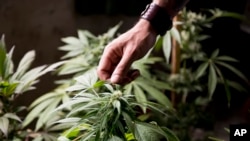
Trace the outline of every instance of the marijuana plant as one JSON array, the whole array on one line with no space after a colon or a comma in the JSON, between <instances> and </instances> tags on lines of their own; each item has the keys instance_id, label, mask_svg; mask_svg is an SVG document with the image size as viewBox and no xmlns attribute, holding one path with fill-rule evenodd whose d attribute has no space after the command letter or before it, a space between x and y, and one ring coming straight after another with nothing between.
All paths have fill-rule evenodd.
<instances>
[{"instance_id":1,"label":"marijuana plant","mask_svg":"<svg viewBox=\"0 0 250 141\"><path fill-rule=\"evenodd\" d=\"M66 61L64 63L58 70L58 76L72 76L67 79L56 81L59 85L55 90L46 94L34 101L30 107L31 111L27 116L22 126L28 126L33 120L37 119L35 130L45 130L52 133L55 131L54 129L61 131L65 129L65 124L52 124L67 114L66 110L61 110L54 111L54 109L60 105L69 102L74 96L75 98L75 93L70 93L66 91L68 87L72 86L76 83L73 78L83 75L90 70L97 67L100 58L103 50L107 43L111 41L114 37L117 30L120 25L120 24L112 28L102 35L96 36L87 31L83 30L78 30L78 38L74 37L70 37L62 38L62 41L67 44L58 49L68 52L61 58ZM164 105L165 108L171 108L171 104L168 99L164 94L164 90L168 88L168 84L163 81L159 81L150 74L150 65L162 60L160 58L147 55L147 56L133 65L133 67L138 69L142 72L142 76L124 88L127 93L134 94L137 101L142 104L138 106L142 109L142 113L146 113L148 100L147 97L150 96L150 99L153 99ZM104 92L103 89L99 89L98 93ZM83 87L78 86L79 91ZM47 104L52 102L53 100L53 104ZM58 119L54 118L57 117Z\"/></svg>"},{"instance_id":2,"label":"marijuana plant","mask_svg":"<svg viewBox=\"0 0 250 141\"><path fill-rule=\"evenodd\" d=\"M69 110L69 111L65 119L59 121L57 122L67 124L69 123L74 125L70 129L65 131L58 140L75 140L90 141L94 140L101 141L109 141L113 140L117 141L122 140L153 141L160 140L160 138L164 138L173 141L177 141L178 139L170 130L165 127L163 128L159 127L156 123L147 123L139 120L135 117L139 114L137 110L140 106L144 107L146 103L140 103L135 100L134 94L124 92L122 89L117 86L113 86L109 84L102 81L97 81L98 79L96 72L91 71L85 73L85 74L75 78L76 82L75 85L71 86L66 90L75 93L75 95L72 100L59 106L56 110L60 110L65 108ZM160 104L148 102L147 107L153 110L161 111L159 108ZM99 88L104 90L100 92Z\"/></svg>"},{"instance_id":3,"label":"marijuana plant","mask_svg":"<svg viewBox=\"0 0 250 141\"><path fill-rule=\"evenodd\" d=\"M35 57L35 51L30 51L26 53L19 63L18 67L14 69L14 64L12 58L14 50L14 47L7 53L5 44L4 39L3 35L0 41L0 140L6 141L9 140L22 140L25 138L29 138L30 134L22 128L22 118L17 114L26 108L22 106L16 108L14 105L16 98L25 92L31 90L35 89L34 85L38 82L39 78L45 74L52 71L56 68L62 64L62 62L56 63L49 66L45 65L30 69L30 67Z\"/></svg>"},{"instance_id":4,"label":"marijuana plant","mask_svg":"<svg viewBox=\"0 0 250 141\"><path fill-rule=\"evenodd\" d=\"M243 87L236 81L230 79L230 77L225 76L225 72L230 71L240 78L246 82L247 80L243 73L233 66L232 63L236 63L239 61L234 58L230 56L223 55L219 57L219 48L215 49L215 51L210 55L202 50L202 44L203 41L209 38L209 35L204 34L203 30L207 29L212 27L212 21L218 18L223 17L231 17L239 19L245 18L238 14L219 10L220 9L209 10L209 14L196 13L185 9L181 11L180 18L181 21L176 21L176 24L178 24L178 29L175 27L163 37L159 39L156 45L156 51L162 48L165 59L167 64L171 55L172 43L171 37L177 41L181 48L180 55L178 56L180 60L179 64L180 68L179 73L175 74L170 74L166 73L164 78L169 78L168 82L172 88L179 94L183 95L182 99L184 103L188 94L194 92L198 91L202 92L207 91L207 99L211 100L218 84L224 84L225 90L227 94L228 100L230 103L230 87L240 91L245 91L244 87ZM164 72L170 72L168 70L164 70ZM168 67L168 64L163 65ZM159 74L162 76L162 73Z\"/></svg>"}]
</instances>

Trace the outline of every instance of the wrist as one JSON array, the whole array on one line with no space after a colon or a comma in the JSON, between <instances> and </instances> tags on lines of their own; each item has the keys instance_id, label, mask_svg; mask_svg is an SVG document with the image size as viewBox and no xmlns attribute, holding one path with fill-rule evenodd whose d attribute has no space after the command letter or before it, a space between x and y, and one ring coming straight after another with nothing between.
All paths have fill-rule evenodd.
<instances>
[{"instance_id":1,"label":"wrist","mask_svg":"<svg viewBox=\"0 0 250 141\"><path fill-rule=\"evenodd\" d=\"M146 9L141 13L141 19L147 20L150 24L157 34L162 35L163 35L167 32L166 31L171 29L172 25L172 16L168 14L168 13L165 8L164 8L160 6L155 3L150 3L152 4L147 5Z\"/></svg>"},{"instance_id":2,"label":"wrist","mask_svg":"<svg viewBox=\"0 0 250 141\"><path fill-rule=\"evenodd\" d=\"M136 28L137 26L139 30L143 30L152 34L156 36L157 36L157 33L154 29L151 24L148 20L144 19L141 18L141 20L140 18L136 25Z\"/></svg>"}]
</instances>

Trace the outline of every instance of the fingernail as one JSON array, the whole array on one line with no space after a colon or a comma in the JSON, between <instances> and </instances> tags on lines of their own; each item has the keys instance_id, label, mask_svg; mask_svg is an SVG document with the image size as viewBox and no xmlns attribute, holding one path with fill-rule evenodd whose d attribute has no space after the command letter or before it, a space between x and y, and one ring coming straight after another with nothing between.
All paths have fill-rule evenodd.
<instances>
[{"instance_id":1,"label":"fingernail","mask_svg":"<svg viewBox=\"0 0 250 141\"><path fill-rule=\"evenodd\" d=\"M111 83L112 83L116 84L120 82L121 78L119 75L112 75L111 80L110 78Z\"/></svg>"}]
</instances>

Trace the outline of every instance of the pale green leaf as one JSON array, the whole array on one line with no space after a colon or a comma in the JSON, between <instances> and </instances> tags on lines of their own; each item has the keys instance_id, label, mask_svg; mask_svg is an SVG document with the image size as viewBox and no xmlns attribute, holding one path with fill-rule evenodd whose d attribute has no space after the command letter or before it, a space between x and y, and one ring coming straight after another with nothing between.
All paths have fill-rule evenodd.
<instances>
[{"instance_id":1,"label":"pale green leaf","mask_svg":"<svg viewBox=\"0 0 250 141\"><path fill-rule=\"evenodd\" d=\"M75 46L81 46L82 44L82 43L78 38L74 37L66 37L61 39L64 43L69 44Z\"/></svg>"},{"instance_id":2,"label":"pale green leaf","mask_svg":"<svg viewBox=\"0 0 250 141\"><path fill-rule=\"evenodd\" d=\"M170 59L171 54L172 44L171 43L171 39L170 32L167 32L165 36L163 38L163 50L164 56L167 62L168 64Z\"/></svg>"},{"instance_id":3,"label":"pale green leaf","mask_svg":"<svg viewBox=\"0 0 250 141\"><path fill-rule=\"evenodd\" d=\"M61 124L57 124L49 127L48 130L53 132L54 131L62 131L70 128L74 126L76 123L71 123L65 122L68 124L63 123Z\"/></svg>"},{"instance_id":4,"label":"pale green leaf","mask_svg":"<svg viewBox=\"0 0 250 141\"><path fill-rule=\"evenodd\" d=\"M181 37L179 32L177 28L176 27L172 27L174 28L171 28L170 33L173 38L181 45Z\"/></svg>"},{"instance_id":5,"label":"pale green leaf","mask_svg":"<svg viewBox=\"0 0 250 141\"><path fill-rule=\"evenodd\" d=\"M16 80L20 80L21 78L30 67L35 58L35 51L33 50L28 52L27 52L21 60L18 66L16 71L13 75L11 79L12 79L12 81Z\"/></svg>"},{"instance_id":6,"label":"pale green leaf","mask_svg":"<svg viewBox=\"0 0 250 141\"><path fill-rule=\"evenodd\" d=\"M115 99L112 103L113 107L116 108L119 114L121 113L121 105L120 101L116 100Z\"/></svg>"},{"instance_id":7,"label":"pale green leaf","mask_svg":"<svg viewBox=\"0 0 250 141\"><path fill-rule=\"evenodd\" d=\"M10 118L8 119L13 119L17 121L22 122L21 120L16 114L12 113L6 113L6 115L5 113L3 117Z\"/></svg>"},{"instance_id":8,"label":"pale green leaf","mask_svg":"<svg viewBox=\"0 0 250 141\"><path fill-rule=\"evenodd\" d=\"M31 123L34 119L38 117L43 110L49 105L54 102L54 99L46 99L48 100L44 101L32 109L28 114L24 120L22 124L23 127L25 127Z\"/></svg>"},{"instance_id":9,"label":"pale green leaf","mask_svg":"<svg viewBox=\"0 0 250 141\"><path fill-rule=\"evenodd\" d=\"M49 99L53 99L57 97L63 97L64 94L66 95L66 93L62 93L51 92L46 94L45 94L41 96L34 101L32 103L29 107L29 109L33 108L34 106L38 105L43 102L44 102Z\"/></svg>"},{"instance_id":10,"label":"pale green leaf","mask_svg":"<svg viewBox=\"0 0 250 141\"><path fill-rule=\"evenodd\" d=\"M15 91L17 93L23 93L23 92L28 90L31 85L32 87L33 83L34 85L36 81L35 80L40 76L40 72L47 66L39 66L41 67L37 67L30 70L26 73L20 78L20 82L21 82L17 87Z\"/></svg>"},{"instance_id":11,"label":"pale green leaf","mask_svg":"<svg viewBox=\"0 0 250 141\"><path fill-rule=\"evenodd\" d=\"M116 136L112 136L112 137L107 140L110 141L122 141L124 140Z\"/></svg>"},{"instance_id":12,"label":"pale green leaf","mask_svg":"<svg viewBox=\"0 0 250 141\"><path fill-rule=\"evenodd\" d=\"M45 108L42 113L40 113L37 123L39 122L40 124L40 126L36 126L35 131L37 131L43 126L41 125L45 125L45 124L50 122L48 121L54 117L56 113L55 114L54 109L58 106L61 101L61 98L59 97L55 99L54 99L53 103L52 103Z\"/></svg>"},{"instance_id":13,"label":"pale green leaf","mask_svg":"<svg viewBox=\"0 0 250 141\"><path fill-rule=\"evenodd\" d=\"M60 138L59 136L57 140L60 141L71 141L71 140L63 136L60 136Z\"/></svg>"},{"instance_id":14,"label":"pale green leaf","mask_svg":"<svg viewBox=\"0 0 250 141\"><path fill-rule=\"evenodd\" d=\"M142 109L144 114L145 113L146 113L147 104L145 103L147 103L147 99L143 91L140 87L135 84L133 85L134 89L134 94L137 102L141 103L143 106L141 106Z\"/></svg>"},{"instance_id":15,"label":"pale green leaf","mask_svg":"<svg viewBox=\"0 0 250 141\"><path fill-rule=\"evenodd\" d=\"M70 112L70 114L69 112L67 116L70 116L78 112L82 111L89 110L89 108L93 108L94 106L98 106L96 107L101 106L99 104L103 102L101 101L96 100L98 99L93 99L93 100L85 104L85 103L82 105L72 109Z\"/></svg>"},{"instance_id":16,"label":"pale green leaf","mask_svg":"<svg viewBox=\"0 0 250 141\"><path fill-rule=\"evenodd\" d=\"M71 86L66 89L66 91L71 92L83 90L87 88L88 88L90 87L80 84L76 84L72 86Z\"/></svg>"},{"instance_id":17,"label":"pale green leaf","mask_svg":"<svg viewBox=\"0 0 250 141\"><path fill-rule=\"evenodd\" d=\"M66 62L67 61L61 61L50 65L39 73L39 76L41 76L49 72L54 71L55 71L56 67L57 68Z\"/></svg>"},{"instance_id":18,"label":"pale green leaf","mask_svg":"<svg viewBox=\"0 0 250 141\"><path fill-rule=\"evenodd\" d=\"M3 132L6 137L8 136L9 122L8 118L4 117L0 117L0 130Z\"/></svg>"},{"instance_id":19,"label":"pale green leaf","mask_svg":"<svg viewBox=\"0 0 250 141\"><path fill-rule=\"evenodd\" d=\"M61 110L65 108L68 108L72 106L80 103L84 103L88 102L89 103L93 101L94 99L89 98L85 97L83 97L76 99L72 99L71 101L61 104L60 106L55 109L55 111Z\"/></svg>"},{"instance_id":20,"label":"pale green leaf","mask_svg":"<svg viewBox=\"0 0 250 141\"><path fill-rule=\"evenodd\" d=\"M97 82L98 78L96 71L93 69L90 70L82 75L75 78L76 81L81 84L89 88L92 88L96 82Z\"/></svg>"},{"instance_id":21,"label":"pale green leaf","mask_svg":"<svg viewBox=\"0 0 250 141\"><path fill-rule=\"evenodd\" d=\"M144 89L149 95L150 93L150 96L157 100L159 103L167 107L171 108L172 106L171 102L170 101L164 93L157 89L149 85L145 85L145 83L138 83L142 89Z\"/></svg>"},{"instance_id":22,"label":"pale green leaf","mask_svg":"<svg viewBox=\"0 0 250 141\"><path fill-rule=\"evenodd\" d=\"M12 48L9 52L6 57L5 64L5 70L4 79L8 78L8 76L9 78L11 74L12 76L14 68L14 64L12 60L13 50L14 52L14 47L12 47Z\"/></svg>"},{"instance_id":23,"label":"pale green leaf","mask_svg":"<svg viewBox=\"0 0 250 141\"><path fill-rule=\"evenodd\" d=\"M81 118L75 117L71 117L69 118L65 118L57 121L54 123L76 123L81 120Z\"/></svg>"},{"instance_id":24,"label":"pale green leaf","mask_svg":"<svg viewBox=\"0 0 250 141\"><path fill-rule=\"evenodd\" d=\"M78 36L83 45L85 46L89 45L89 41L86 35L85 36L85 32L83 30L79 30L77 31L78 35Z\"/></svg>"}]
</instances>

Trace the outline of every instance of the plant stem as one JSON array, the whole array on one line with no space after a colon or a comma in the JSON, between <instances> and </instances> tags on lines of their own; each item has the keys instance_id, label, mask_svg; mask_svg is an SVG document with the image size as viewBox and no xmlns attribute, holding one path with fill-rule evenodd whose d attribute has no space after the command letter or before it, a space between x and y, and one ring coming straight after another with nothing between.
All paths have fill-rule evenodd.
<instances>
[{"instance_id":1,"label":"plant stem","mask_svg":"<svg viewBox=\"0 0 250 141\"><path fill-rule=\"evenodd\" d=\"M173 75L179 73L180 69L180 46L177 41L173 38L172 39L172 49L171 66L172 64L171 69L172 67L171 74ZM175 107L176 105L176 95L175 91L171 91L171 101L173 106ZM180 20L180 15L176 15L178 16L175 16L173 21L175 22ZM177 29L178 31L180 27L180 26L175 25L175 26Z\"/></svg>"}]
</instances>

